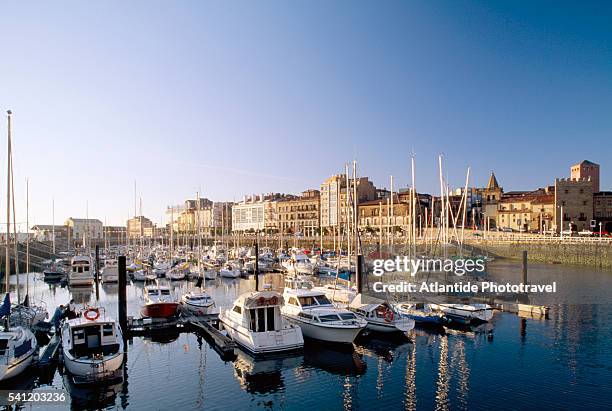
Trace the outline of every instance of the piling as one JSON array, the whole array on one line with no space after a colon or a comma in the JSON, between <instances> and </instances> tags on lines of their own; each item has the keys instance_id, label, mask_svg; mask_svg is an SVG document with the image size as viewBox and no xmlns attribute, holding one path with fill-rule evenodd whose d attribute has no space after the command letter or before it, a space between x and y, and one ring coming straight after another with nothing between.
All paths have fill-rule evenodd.
<instances>
[{"instance_id":1,"label":"piling","mask_svg":"<svg viewBox=\"0 0 612 411\"><path fill-rule=\"evenodd\" d=\"M522 252L522 274L521 281L523 284L527 284L528 277L527 270L527 259L528 253L525 249Z\"/></svg>"},{"instance_id":2,"label":"piling","mask_svg":"<svg viewBox=\"0 0 612 411\"><path fill-rule=\"evenodd\" d=\"M119 321L121 328L124 332L124 336L127 332L127 298L126 293L127 281L126 256L118 256L118 304Z\"/></svg>"},{"instance_id":3,"label":"piling","mask_svg":"<svg viewBox=\"0 0 612 411\"><path fill-rule=\"evenodd\" d=\"M360 294L362 293L362 277L361 279L363 272L363 255L359 254L357 257L355 276L356 278L356 285L357 293Z\"/></svg>"},{"instance_id":4,"label":"piling","mask_svg":"<svg viewBox=\"0 0 612 411\"><path fill-rule=\"evenodd\" d=\"M258 240L255 244L255 257L256 255L254 272L255 278L255 287L256 291L259 291L259 268L258 259L259 251Z\"/></svg>"}]
</instances>

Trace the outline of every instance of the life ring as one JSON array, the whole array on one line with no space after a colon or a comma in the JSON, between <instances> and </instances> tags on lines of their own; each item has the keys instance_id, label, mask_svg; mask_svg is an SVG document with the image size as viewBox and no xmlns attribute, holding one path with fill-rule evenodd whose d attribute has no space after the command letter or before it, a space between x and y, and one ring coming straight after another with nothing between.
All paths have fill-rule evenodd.
<instances>
[{"instance_id":1,"label":"life ring","mask_svg":"<svg viewBox=\"0 0 612 411\"><path fill-rule=\"evenodd\" d=\"M93 321L98 319L100 315L99 310L95 309L87 309L89 310L85 311L83 315L84 317L85 318L90 321ZM94 313L94 315L92 316L88 313Z\"/></svg>"},{"instance_id":2,"label":"life ring","mask_svg":"<svg viewBox=\"0 0 612 411\"><path fill-rule=\"evenodd\" d=\"M258 305L261 306L265 304L266 299L262 296L263 297L259 297L258 301Z\"/></svg>"},{"instance_id":3,"label":"life ring","mask_svg":"<svg viewBox=\"0 0 612 411\"><path fill-rule=\"evenodd\" d=\"M394 319L394 312L391 310L387 310L384 315L384 318L385 322L389 322L389 323L393 321Z\"/></svg>"},{"instance_id":4,"label":"life ring","mask_svg":"<svg viewBox=\"0 0 612 411\"><path fill-rule=\"evenodd\" d=\"M276 305L278 304L278 300L276 296L274 296L270 298L270 305Z\"/></svg>"}]
</instances>

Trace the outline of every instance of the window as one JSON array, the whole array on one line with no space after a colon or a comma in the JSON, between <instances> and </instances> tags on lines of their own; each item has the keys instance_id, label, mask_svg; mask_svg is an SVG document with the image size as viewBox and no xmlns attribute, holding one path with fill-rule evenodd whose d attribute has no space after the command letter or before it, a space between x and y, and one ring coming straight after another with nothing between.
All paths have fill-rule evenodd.
<instances>
[{"instance_id":1,"label":"window","mask_svg":"<svg viewBox=\"0 0 612 411\"><path fill-rule=\"evenodd\" d=\"M297 301L295 297L290 297L288 303L288 304L297 306L298 305Z\"/></svg>"},{"instance_id":2,"label":"window","mask_svg":"<svg viewBox=\"0 0 612 411\"><path fill-rule=\"evenodd\" d=\"M270 331L275 330L275 322L274 307L267 307L266 310L267 310L266 314L267 330Z\"/></svg>"},{"instance_id":3,"label":"window","mask_svg":"<svg viewBox=\"0 0 612 411\"><path fill-rule=\"evenodd\" d=\"M316 300L312 297L299 297L299 301L301 306L304 307L313 306L317 305L317 304Z\"/></svg>"},{"instance_id":4,"label":"window","mask_svg":"<svg viewBox=\"0 0 612 411\"><path fill-rule=\"evenodd\" d=\"M307 319L312 320L313 316L309 314L302 312L301 312L297 315L300 317Z\"/></svg>"},{"instance_id":5,"label":"window","mask_svg":"<svg viewBox=\"0 0 612 411\"><path fill-rule=\"evenodd\" d=\"M242 311L241 307L236 305L235 307L234 305L233 311L239 314L243 313L242 312Z\"/></svg>"},{"instance_id":6,"label":"window","mask_svg":"<svg viewBox=\"0 0 612 411\"><path fill-rule=\"evenodd\" d=\"M321 296L316 296L315 299L318 303L320 305L330 305L332 304L330 300L324 295L319 295Z\"/></svg>"},{"instance_id":7,"label":"window","mask_svg":"<svg viewBox=\"0 0 612 411\"><path fill-rule=\"evenodd\" d=\"M356 318L355 314L351 313L340 313L339 316L342 320L352 320L356 319Z\"/></svg>"},{"instance_id":8,"label":"window","mask_svg":"<svg viewBox=\"0 0 612 411\"><path fill-rule=\"evenodd\" d=\"M264 332L266 324L265 319L265 308L258 308L257 311L257 332Z\"/></svg>"},{"instance_id":9,"label":"window","mask_svg":"<svg viewBox=\"0 0 612 411\"><path fill-rule=\"evenodd\" d=\"M103 336L106 337L113 336L113 325L111 324L104 324L103 327Z\"/></svg>"},{"instance_id":10,"label":"window","mask_svg":"<svg viewBox=\"0 0 612 411\"><path fill-rule=\"evenodd\" d=\"M321 315L318 317L321 323L322 322L327 322L338 321L338 316L335 314L331 314L329 315Z\"/></svg>"}]
</instances>

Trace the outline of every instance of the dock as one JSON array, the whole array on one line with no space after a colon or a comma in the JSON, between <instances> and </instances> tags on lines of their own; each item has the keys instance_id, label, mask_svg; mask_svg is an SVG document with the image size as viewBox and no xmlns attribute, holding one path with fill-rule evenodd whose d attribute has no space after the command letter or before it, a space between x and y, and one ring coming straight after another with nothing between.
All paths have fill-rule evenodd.
<instances>
[{"instance_id":1,"label":"dock","mask_svg":"<svg viewBox=\"0 0 612 411\"><path fill-rule=\"evenodd\" d=\"M127 334L131 336L142 335L155 332L162 332L166 330L184 329L188 328L202 334L213 347L223 358L227 358L235 356L235 343L215 327L219 322L218 313L196 316L187 316L181 315L173 319L139 318L128 317L127 328Z\"/></svg>"},{"instance_id":2,"label":"dock","mask_svg":"<svg viewBox=\"0 0 612 411\"><path fill-rule=\"evenodd\" d=\"M52 365L55 361L57 359L59 348L61 345L61 339L59 334L54 334L49 342L43 349L39 355L38 365L41 367L46 367Z\"/></svg>"}]
</instances>

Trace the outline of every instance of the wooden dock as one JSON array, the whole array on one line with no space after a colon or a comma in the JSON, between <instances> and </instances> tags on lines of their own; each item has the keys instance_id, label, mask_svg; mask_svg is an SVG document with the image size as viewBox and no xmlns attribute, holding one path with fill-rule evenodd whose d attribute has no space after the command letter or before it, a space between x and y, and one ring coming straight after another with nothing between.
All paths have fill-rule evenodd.
<instances>
[{"instance_id":1,"label":"wooden dock","mask_svg":"<svg viewBox=\"0 0 612 411\"><path fill-rule=\"evenodd\" d=\"M41 367L46 367L52 365L55 361L57 359L59 348L61 345L61 339L59 334L54 334L49 342L43 349L39 355L38 365Z\"/></svg>"},{"instance_id":2,"label":"wooden dock","mask_svg":"<svg viewBox=\"0 0 612 411\"><path fill-rule=\"evenodd\" d=\"M184 316L182 315L172 319L138 318L128 317L127 335L133 336L140 335L145 335L154 332L162 332L165 330L171 330L187 328L199 333L202 333L207 340L223 358L233 357L235 354L235 343L214 326L219 324L218 312L212 314L197 316Z\"/></svg>"}]
</instances>

